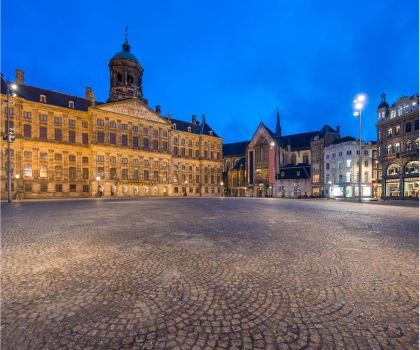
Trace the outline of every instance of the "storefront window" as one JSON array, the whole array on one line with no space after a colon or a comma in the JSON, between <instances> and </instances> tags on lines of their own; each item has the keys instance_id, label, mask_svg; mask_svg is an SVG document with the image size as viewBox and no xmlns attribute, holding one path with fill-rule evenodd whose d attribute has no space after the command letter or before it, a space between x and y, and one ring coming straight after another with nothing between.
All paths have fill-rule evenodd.
<instances>
[{"instance_id":1,"label":"storefront window","mask_svg":"<svg viewBox=\"0 0 420 350\"><path fill-rule=\"evenodd\" d=\"M362 197L370 197L371 195L371 188L367 186L363 186L362 189Z\"/></svg>"},{"instance_id":2,"label":"storefront window","mask_svg":"<svg viewBox=\"0 0 420 350\"><path fill-rule=\"evenodd\" d=\"M301 187L300 183L294 183L294 196L296 197L301 195Z\"/></svg>"},{"instance_id":3,"label":"storefront window","mask_svg":"<svg viewBox=\"0 0 420 350\"><path fill-rule=\"evenodd\" d=\"M411 161L407 163L405 167L405 174L412 174L419 173L419 162L417 161Z\"/></svg>"},{"instance_id":4,"label":"storefront window","mask_svg":"<svg viewBox=\"0 0 420 350\"><path fill-rule=\"evenodd\" d=\"M313 190L313 196L319 196L319 187L314 187Z\"/></svg>"},{"instance_id":5,"label":"storefront window","mask_svg":"<svg viewBox=\"0 0 420 350\"><path fill-rule=\"evenodd\" d=\"M338 196L336 197L343 196L343 187L333 187L333 196Z\"/></svg>"},{"instance_id":6,"label":"storefront window","mask_svg":"<svg viewBox=\"0 0 420 350\"><path fill-rule=\"evenodd\" d=\"M359 188L357 185L354 189L354 196L357 197L359 196Z\"/></svg>"},{"instance_id":7,"label":"storefront window","mask_svg":"<svg viewBox=\"0 0 420 350\"><path fill-rule=\"evenodd\" d=\"M419 178L417 177L413 178L405 178L404 181L404 197L414 198L418 198L419 196Z\"/></svg>"},{"instance_id":8,"label":"storefront window","mask_svg":"<svg viewBox=\"0 0 420 350\"><path fill-rule=\"evenodd\" d=\"M399 196L400 188L400 180L398 179L387 179L386 186L386 196L389 197L397 197ZM394 181L389 181L392 180Z\"/></svg>"},{"instance_id":9,"label":"storefront window","mask_svg":"<svg viewBox=\"0 0 420 350\"><path fill-rule=\"evenodd\" d=\"M346 197L352 197L352 186L347 186L346 189Z\"/></svg>"},{"instance_id":10,"label":"storefront window","mask_svg":"<svg viewBox=\"0 0 420 350\"><path fill-rule=\"evenodd\" d=\"M400 173L400 168L399 164L394 163L394 164L389 165L387 169L387 175L399 175Z\"/></svg>"}]
</instances>

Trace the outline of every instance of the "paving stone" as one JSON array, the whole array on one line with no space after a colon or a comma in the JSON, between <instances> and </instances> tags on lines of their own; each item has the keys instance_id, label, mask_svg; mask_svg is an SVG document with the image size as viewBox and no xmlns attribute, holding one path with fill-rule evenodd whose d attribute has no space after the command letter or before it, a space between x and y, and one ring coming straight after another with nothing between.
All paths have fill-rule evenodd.
<instances>
[{"instance_id":1,"label":"paving stone","mask_svg":"<svg viewBox=\"0 0 420 350\"><path fill-rule=\"evenodd\" d=\"M419 210L413 205L343 202L324 200L294 200L243 198L135 198L129 199L30 201L2 203L2 250L1 349L250 349L418 349L418 260Z\"/></svg>"}]
</instances>

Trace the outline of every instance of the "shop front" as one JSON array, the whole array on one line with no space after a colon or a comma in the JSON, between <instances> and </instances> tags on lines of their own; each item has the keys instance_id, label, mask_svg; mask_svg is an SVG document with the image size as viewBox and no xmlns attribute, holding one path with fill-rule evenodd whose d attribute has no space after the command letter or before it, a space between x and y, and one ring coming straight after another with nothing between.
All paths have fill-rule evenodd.
<instances>
[{"instance_id":1,"label":"shop front","mask_svg":"<svg viewBox=\"0 0 420 350\"><path fill-rule=\"evenodd\" d=\"M404 178L404 197L407 198L419 198L419 177L412 177L408 178Z\"/></svg>"},{"instance_id":2,"label":"shop front","mask_svg":"<svg viewBox=\"0 0 420 350\"><path fill-rule=\"evenodd\" d=\"M400 178L393 178L391 179L386 179L386 190L385 188L386 193L386 197L399 197L400 195Z\"/></svg>"},{"instance_id":3,"label":"shop front","mask_svg":"<svg viewBox=\"0 0 420 350\"><path fill-rule=\"evenodd\" d=\"M320 187L313 187L312 190L312 196L319 197L320 195Z\"/></svg>"}]
</instances>

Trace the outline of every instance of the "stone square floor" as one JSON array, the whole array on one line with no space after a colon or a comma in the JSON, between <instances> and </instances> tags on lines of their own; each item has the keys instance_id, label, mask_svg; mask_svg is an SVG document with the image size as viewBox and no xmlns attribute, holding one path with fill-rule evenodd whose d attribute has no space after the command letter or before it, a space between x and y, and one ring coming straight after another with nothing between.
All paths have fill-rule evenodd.
<instances>
[{"instance_id":1,"label":"stone square floor","mask_svg":"<svg viewBox=\"0 0 420 350\"><path fill-rule=\"evenodd\" d=\"M326 200L297 200L262 198L187 198L102 199L26 201L2 204L1 297L1 349L277 349L418 349L419 295L419 203L361 203Z\"/></svg>"}]
</instances>

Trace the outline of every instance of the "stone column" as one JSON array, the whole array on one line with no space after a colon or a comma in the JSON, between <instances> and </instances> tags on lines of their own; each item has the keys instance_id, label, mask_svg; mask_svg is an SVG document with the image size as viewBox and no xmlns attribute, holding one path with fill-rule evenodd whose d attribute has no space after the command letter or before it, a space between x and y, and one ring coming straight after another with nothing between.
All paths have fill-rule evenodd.
<instances>
[{"instance_id":1,"label":"stone column","mask_svg":"<svg viewBox=\"0 0 420 350\"><path fill-rule=\"evenodd\" d=\"M121 133L121 120L119 119L117 119L116 132L116 145L117 143L118 147L121 147L121 138L122 140Z\"/></svg>"},{"instance_id":2,"label":"stone column","mask_svg":"<svg viewBox=\"0 0 420 350\"><path fill-rule=\"evenodd\" d=\"M121 158L122 160L122 155L123 154L119 153L117 155L117 160L118 164L117 169L117 179L122 179L122 170L121 172L122 167Z\"/></svg>"},{"instance_id":3,"label":"stone column","mask_svg":"<svg viewBox=\"0 0 420 350\"><path fill-rule=\"evenodd\" d=\"M31 118L32 120L31 125L32 123L32 140L37 141L39 140L39 116L38 109L33 109Z\"/></svg>"},{"instance_id":4,"label":"stone column","mask_svg":"<svg viewBox=\"0 0 420 350\"><path fill-rule=\"evenodd\" d=\"M32 148L32 174L34 179L38 180L39 178L39 148Z\"/></svg>"},{"instance_id":5,"label":"stone column","mask_svg":"<svg viewBox=\"0 0 420 350\"><path fill-rule=\"evenodd\" d=\"M48 176L50 183L53 182L54 182L55 171L54 166L54 149L48 149ZM50 188L49 191L53 192L52 188L51 190Z\"/></svg>"},{"instance_id":6,"label":"stone column","mask_svg":"<svg viewBox=\"0 0 420 350\"><path fill-rule=\"evenodd\" d=\"M77 117L76 120L76 140L75 140L77 145L82 145L82 119L81 117Z\"/></svg>"},{"instance_id":7,"label":"stone column","mask_svg":"<svg viewBox=\"0 0 420 350\"><path fill-rule=\"evenodd\" d=\"M48 112L47 120L48 126L47 133L47 137L48 141L53 142L54 140L55 129L54 116L53 112Z\"/></svg>"},{"instance_id":8,"label":"stone column","mask_svg":"<svg viewBox=\"0 0 420 350\"><path fill-rule=\"evenodd\" d=\"M128 138L127 143L128 147L132 148L133 145L132 140L133 135L132 128L132 124L134 124L130 121L129 123L128 121L128 136L127 136Z\"/></svg>"},{"instance_id":9,"label":"stone column","mask_svg":"<svg viewBox=\"0 0 420 350\"><path fill-rule=\"evenodd\" d=\"M105 117L104 126L104 145L109 146L110 144L110 125L109 118L107 117Z\"/></svg>"},{"instance_id":10,"label":"stone column","mask_svg":"<svg viewBox=\"0 0 420 350\"><path fill-rule=\"evenodd\" d=\"M77 152L76 165L76 180L79 181L83 181L82 174L82 169L81 171L82 165L82 152Z\"/></svg>"},{"instance_id":11,"label":"stone column","mask_svg":"<svg viewBox=\"0 0 420 350\"><path fill-rule=\"evenodd\" d=\"M68 170L69 164L69 158L68 151L63 151L63 181L68 181L69 179L69 168Z\"/></svg>"},{"instance_id":12,"label":"stone column","mask_svg":"<svg viewBox=\"0 0 420 350\"><path fill-rule=\"evenodd\" d=\"M105 158L104 169L104 173L105 181L109 181L110 179L110 152L105 152Z\"/></svg>"},{"instance_id":13,"label":"stone column","mask_svg":"<svg viewBox=\"0 0 420 350\"><path fill-rule=\"evenodd\" d=\"M69 142L69 135L68 130L69 132L68 118L68 114L63 114L62 121L63 125L62 130L62 140L64 144L68 144Z\"/></svg>"}]
</instances>

